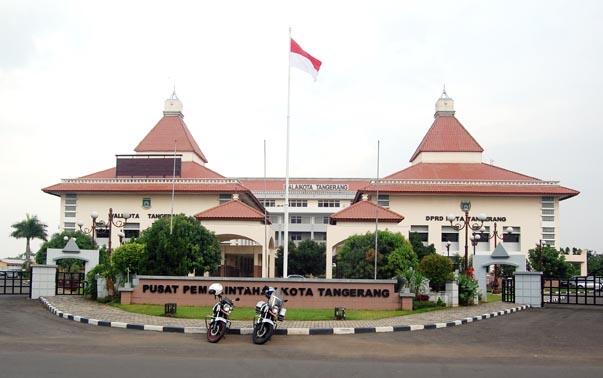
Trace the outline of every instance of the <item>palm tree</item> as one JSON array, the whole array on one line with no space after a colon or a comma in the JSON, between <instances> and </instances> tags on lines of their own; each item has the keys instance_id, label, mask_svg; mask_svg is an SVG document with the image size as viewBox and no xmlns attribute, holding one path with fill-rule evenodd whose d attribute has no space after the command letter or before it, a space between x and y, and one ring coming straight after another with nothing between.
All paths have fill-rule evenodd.
<instances>
[{"instance_id":1,"label":"palm tree","mask_svg":"<svg viewBox=\"0 0 603 378\"><path fill-rule=\"evenodd\" d=\"M21 238L26 238L26 263L28 267L31 262L31 256L30 239L41 239L45 241L47 240L47 233L46 229L47 225L39 221L36 215L31 216L26 213L26 219L14 224L11 226L14 230L11 234L11 236L18 239Z\"/></svg>"}]
</instances>

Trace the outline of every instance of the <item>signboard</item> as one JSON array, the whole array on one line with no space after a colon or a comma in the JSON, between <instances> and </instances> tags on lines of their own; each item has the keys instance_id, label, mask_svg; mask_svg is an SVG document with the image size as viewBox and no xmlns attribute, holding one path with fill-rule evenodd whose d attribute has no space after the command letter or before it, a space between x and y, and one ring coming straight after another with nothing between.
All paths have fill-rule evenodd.
<instances>
[{"instance_id":1,"label":"signboard","mask_svg":"<svg viewBox=\"0 0 603 378\"><path fill-rule=\"evenodd\" d=\"M289 190L298 191L349 191L349 184L289 184ZM283 184L283 190L286 188Z\"/></svg>"}]
</instances>

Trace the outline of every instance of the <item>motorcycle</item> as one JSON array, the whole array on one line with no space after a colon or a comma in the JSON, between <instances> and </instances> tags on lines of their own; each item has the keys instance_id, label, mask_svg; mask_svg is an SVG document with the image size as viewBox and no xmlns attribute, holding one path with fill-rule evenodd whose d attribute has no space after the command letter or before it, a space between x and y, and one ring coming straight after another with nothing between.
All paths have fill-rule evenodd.
<instances>
[{"instance_id":1,"label":"motorcycle","mask_svg":"<svg viewBox=\"0 0 603 378\"><path fill-rule=\"evenodd\" d=\"M217 343L225 334L231 323L229 317L234 307L233 301L222 295L223 287L220 283L213 283L208 290L209 294L218 299L217 303L212 307L212 314L205 318L205 323L207 330L207 340L212 343ZM239 297L234 300L239 302Z\"/></svg>"},{"instance_id":2,"label":"motorcycle","mask_svg":"<svg viewBox=\"0 0 603 378\"><path fill-rule=\"evenodd\" d=\"M258 301L256 305L256 315L253 328L252 339L255 344L264 344L271 338L277 327L277 322L285 320L286 310L284 307L285 299L280 289L276 290L271 287L264 287L262 291L264 295L268 298L268 302L262 301Z\"/></svg>"}]
</instances>

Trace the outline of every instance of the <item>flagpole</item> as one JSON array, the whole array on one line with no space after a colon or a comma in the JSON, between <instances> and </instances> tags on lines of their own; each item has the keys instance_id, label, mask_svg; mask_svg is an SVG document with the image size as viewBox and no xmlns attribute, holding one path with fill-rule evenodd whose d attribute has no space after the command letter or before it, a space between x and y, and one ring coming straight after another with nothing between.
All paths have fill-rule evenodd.
<instances>
[{"instance_id":1,"label":"flagpole","mask_svg":"<svg viewBox=\"0 0 603 378\"><path fill-rule=\"evenodd\" d=\"M376 202L377 206L375 212L375 226L374 249L374 279L377 280L377 267L378 245L378 216L379 204L378 200L379 194L379 185L378 187L379 179L379 164L380 146L380 142L378 139L377 152L377 175L375 183L376 185Z\"/></svg>"},{"instance_id":2,"label":"flagpole","mask_svg":"<svg viewBox=\"0 0 603 378\"><path fill-rule=\"evenodd\" d=\"M267 229L267 219L266 200L267 196L266 161L266 141L265 138L263 143L264 151L263 149L264 155L264 204L263 202L264 208L264 246L262 258L262 277L268 277L268 262Z\"/></svg>"},{"instance_id":3,"label":"flagpole","mask_svg":"<svg viewBox=\"0 0 603 378\"><path fill-rule=\"evenodd\" d=\"M285 189L284 218L284 237L283 270L283 278L288 277L288 241L289 219L289 150L290 136L289 138L290 130L290 89L291 47L291 27L289 27L289 60L288 69L287 114L286 143L286 166Z\"/></svg>"},{"instance_id":4,"label":"flagpole","mask_svg":"<svg viewBox=\"0 0 603 378\"><path fill-rule=\"evenodd\" d=\"M173 173L172 184L171 205L170 226L170 235L172 235L173 229L173 222L174 208L175 186L175 182L176 160L176 140L174 140L174 146L173 167Z\"/></svg>"}]
</instances>

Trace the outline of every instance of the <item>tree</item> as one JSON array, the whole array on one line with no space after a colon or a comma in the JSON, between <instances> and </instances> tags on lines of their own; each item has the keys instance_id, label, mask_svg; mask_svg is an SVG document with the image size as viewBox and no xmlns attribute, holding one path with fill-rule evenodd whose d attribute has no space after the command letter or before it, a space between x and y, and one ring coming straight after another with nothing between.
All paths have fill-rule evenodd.
<instances>
[{"instance_id":1,"label":"tree","mask_svg":"<svg viewBox=\"0 0 603 378\"><path fill-rule=\"evenodd\" d=\"M577 274L577 269L570 263L566 262L563 254L552 246L548 245L545 245L541 247L538 246L534 249L530 249L528 253L530 266L533 270L543 272L544 277L552 277L569 278L569 277Z\"/></svg>"},{"instance_id":2,"label":"tree","mask_svg":"<svg viewBox=\"0 0 603 378\"><path fill-rule=\"evenodd\" d=\"M126 275L129 269L129 274L139 274L144 273L144 266L146 259L145 245L137 242L131 242L122 245L114 250L112 251L111 259L112 267L115 275Z\"/></svg>"},{"instance_id":3,"label":"tree","mask_svg":"<svg viewBox=\"0 0 603 378\"><path fill-rule=\"evenodd\" d=\"M374 277L374 261L375 257L374 242L375 233L367 233L363 235L354 235L349 237L344 243L337 255L337 265L339 273L346 278L356 278L365 279ZM416 255L412 249L412 247L402 234L388 231L379 231L378 236L377 267L377 278L388 279L400 273L409 266L416 267ZM389 256L395 251L393 258Z\"/></svg>"},{"instance_id":4,"label":"tree","mask_svg":"<svg viewBox=\"0 0 603 378\"><path fill-rule=\"evenodd\" d=\"M277 249L275 256L275 273L276 277L282 277L283 273L283 261L284 247L280 245ZM297 248L296 244L293 241L289 241L288 246L288 271L291 271L290 267L291 255L294 254Z\"/></svg>"},{"instance_id":5,"label":"tree","mask_svg":"<svg viewBox=\"0 0 603 378\"><path fill-rule=\"evenodd\" d=\"M317 276L325 274L325 245L317 243L311 240L303 240L289 253L288 260L288 271L292 274L308 275Z\"/></svg>"},{"instance_id":6,"label":"tree","mask_svg":"<svg viewBox=\"0 0 603 378\"><path fill-rule=\"evenodd\" d=\"M588 251L587 261L588 275L603 276L603 255L599 255L592 251Z\"/></svg>"},{"instance_id":7,"label":"tree","mask_svg":"<svg viewBox=\"0 0 603 378\"><path fill-rule=\"evenodd\" d=\"M419 261L423 260L423 257L430 254L434 254L436 252L435 245L431 244L427 246L424 245L419 234L415 232L411 232L409 235L409 239L413 249L416 254Z\"/></svg>"},{"instance_id":8,"label":"tree","mask_svg":"<svg viewBox=\"0 0 603 378\"><path fill-rule=\"evenodd\" d=\"M63 249L67 245L67 241L72 238L75 238L75 242L80 249L95 249L96 245L90 236L80 231L63 231L63 232L54 234L50 239L42 244L36 255L36 264L46 264L46 253L49 248L58 248ZM57 265L69 270L69 269L74 268L73 264L69 264L69 261L59 261ZM101 259L102 257L102 253L99 257L99 262L102 263ZM80 267L83 263L83 261L79 260L78 259Z\"/></svg>"},{"instance_id":9,"label":"tree","mask_svg":"<svg viewBox=\"0 0 603 378\"><path fill-rule=\"evenodd\" d=\"M36 215L31 216L26 213L26 219L14 224L11 227L15 230L11 233L11 237L18 238L26 238L26 251L25 249L27 269L31 261L31 252L30 241L33 239L40 239L46 241L48 236L46 230L47 226L43 223L39 221Z\"/></svg>"},{"instance_id":10,"label":"tree","mask_svg":"<svg viewBox=\"0 0 603 378\"><path fill-rule=\"evenodd\" d=\"M173 229L170 234L170 218L166 217L155 221L152 226L143 231L138 242L146 245L146 257L143 270L145 274L160 275L171 275L182 276L194 271L199 273L216 271L221 261L220 244L214 233L209 231L194 218L180 214L173 217Z\"/></svg>"},{"instance_id":11,"label":"tree","mask_svg":"<svg viewBox=\"0 0 603 378\"><path fill-rule=\"evenodd\" d=\"M419 271L423 273L430 281L430 286L437 291L441 291L445 286L445 282L453 280L453 264L448 257L436 254L429 254L420 261L419 267Z\"/></svg>"}]
</instances>

